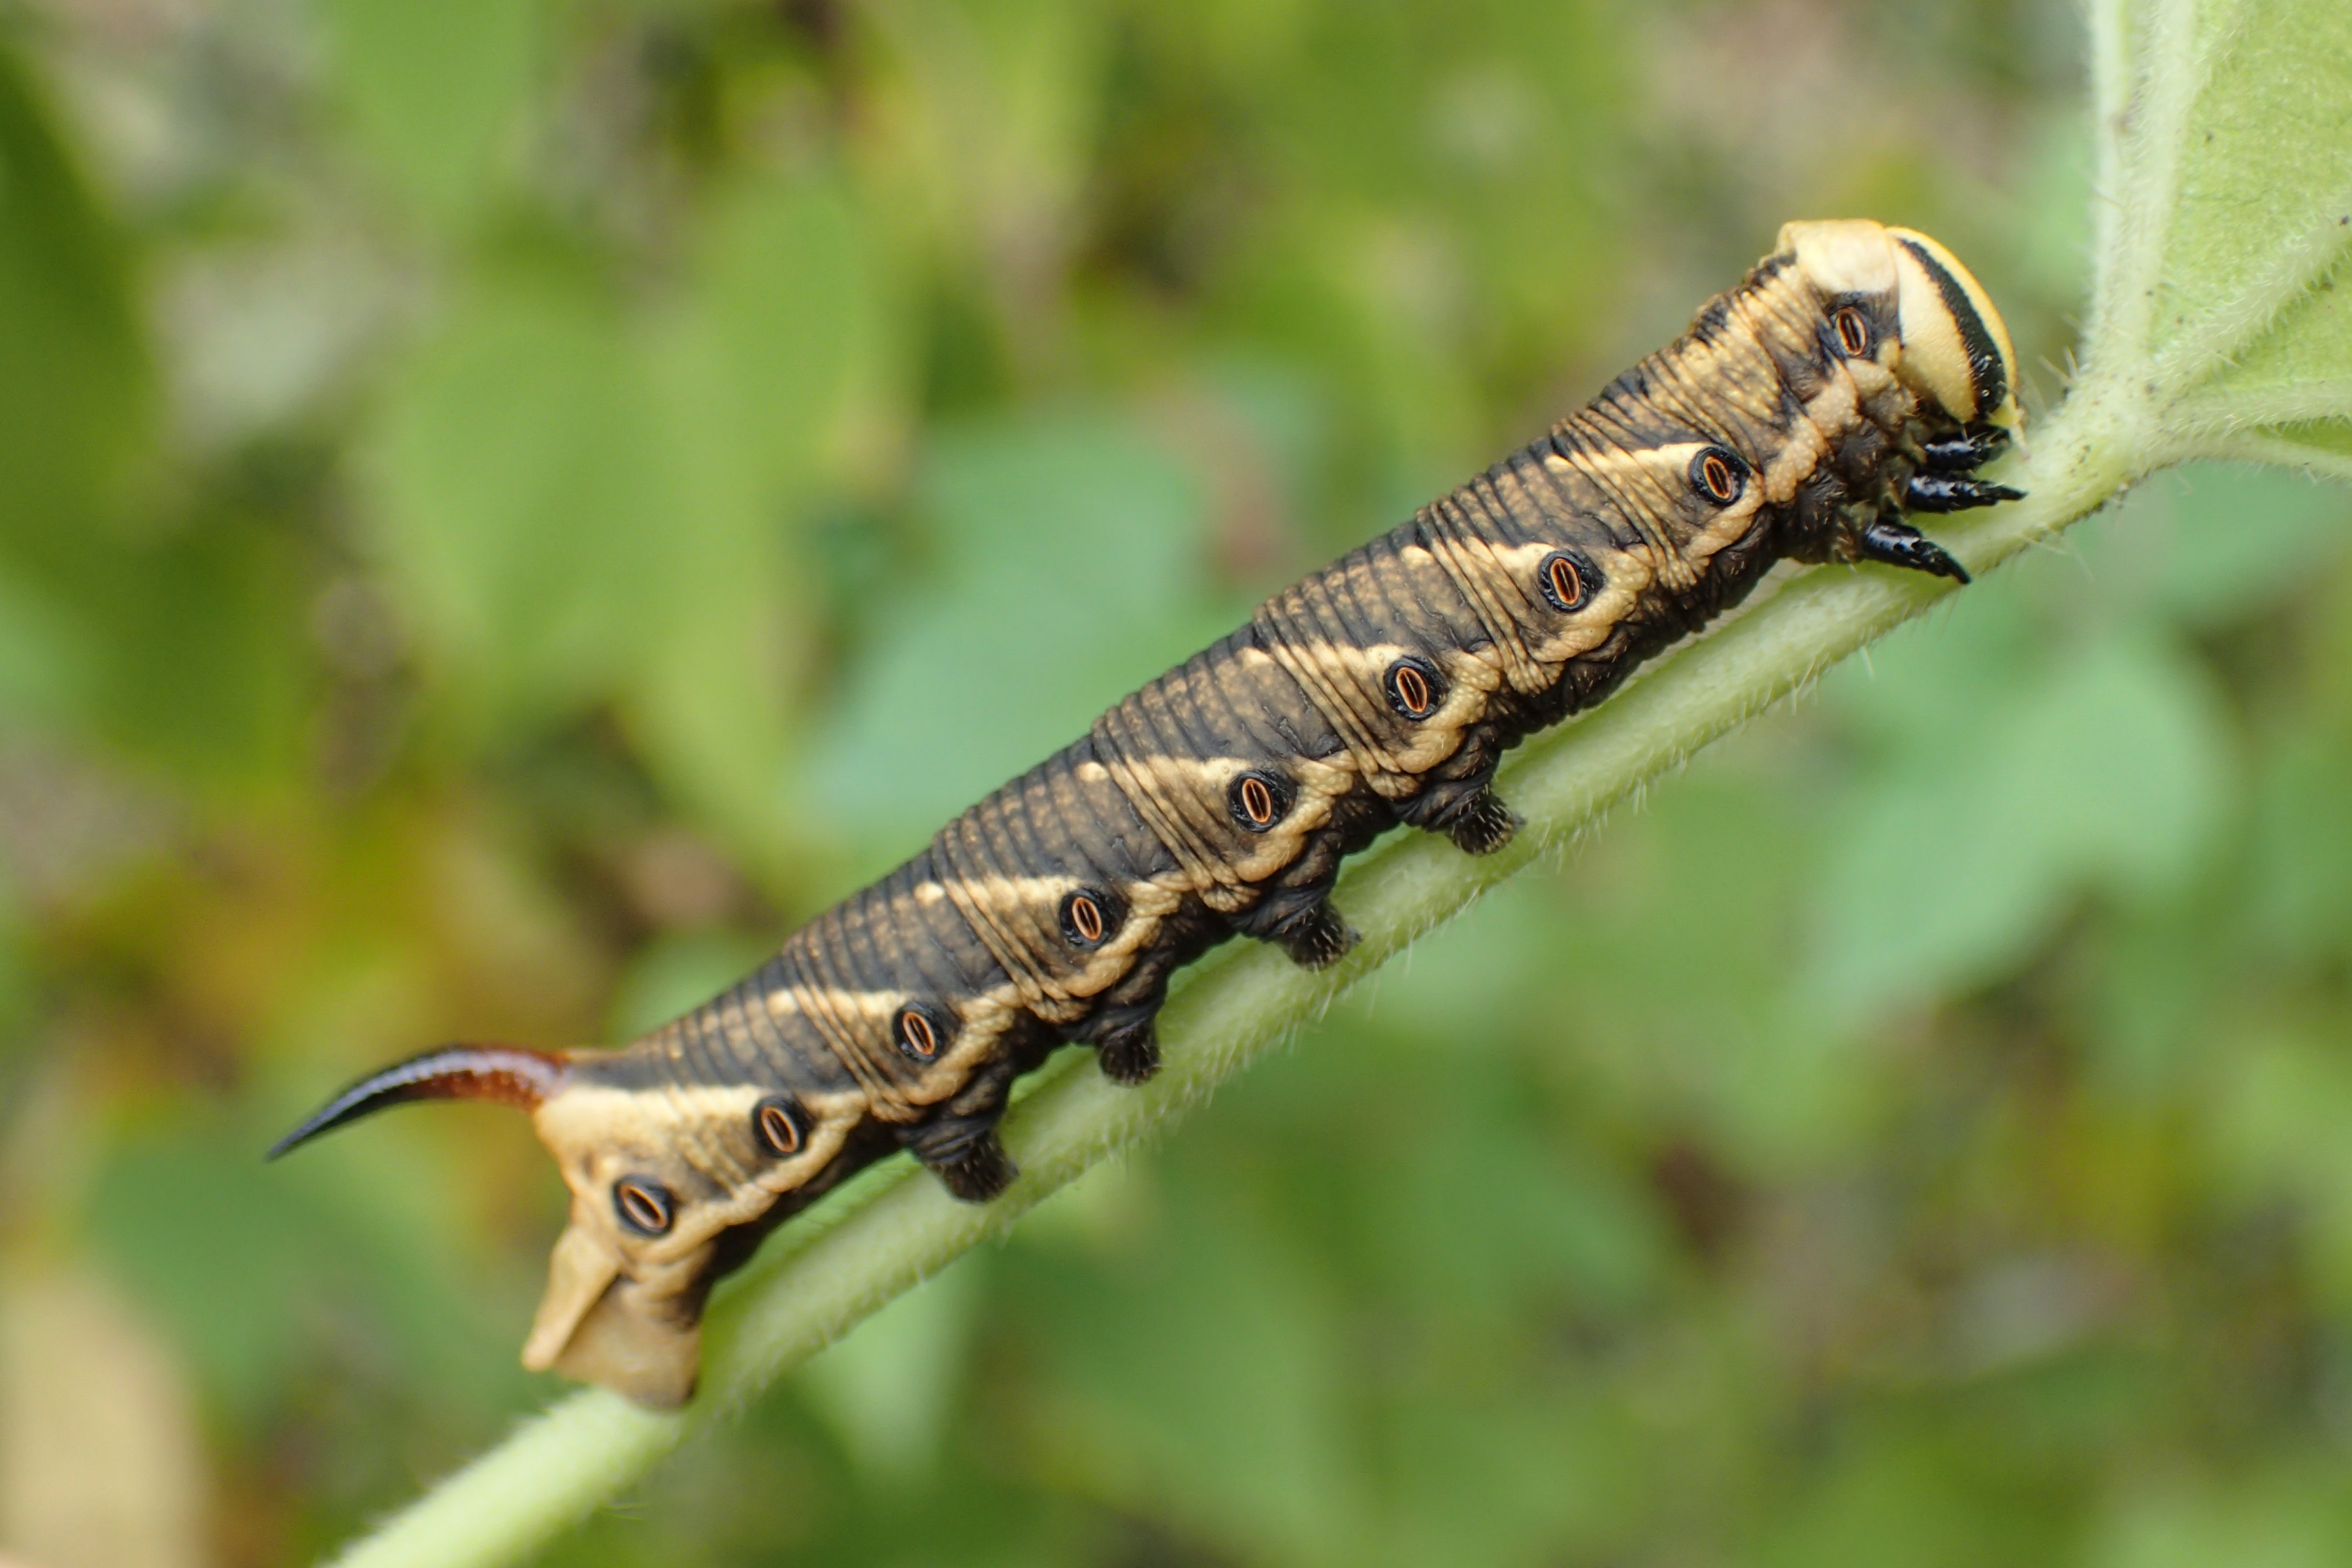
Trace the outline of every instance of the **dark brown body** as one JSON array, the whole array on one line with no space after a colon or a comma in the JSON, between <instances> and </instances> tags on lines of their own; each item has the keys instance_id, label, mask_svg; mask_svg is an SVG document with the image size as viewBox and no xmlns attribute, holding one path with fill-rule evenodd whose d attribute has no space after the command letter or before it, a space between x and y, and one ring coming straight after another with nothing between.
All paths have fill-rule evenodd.
<instances>
[{"instance_id":1,"label":"dark brown body","mask_svg":"<svg viewBox=\"0 0 2352 1568\"><path fill-rule=\"evenodd\" d=\"M527 1360L581 1372L657 1403L685 1397L703 1294L768 1228L858 1167L904 1146L967 1199L988 1198L1014 1174L993 1133L1013 1080L1064 1041L1095 1045L1114 1078L1140 1081L1157 1063L1151 1022L1173 970L1236 933L1282 943L1302 963L1330 963L1353 937L1326 900L1343 858L1399 823L1445 833L1474 853L1503 843L1516 822L1488 787L1498 758L1522 737L1602 700L1644 660L1745 597L1777 560L1872 557L1965 575L1892 516L1905 505L1970 504L1958 472L1992 449L1978 421L2014 415L1998 319L1949 258L1874 225L1792 226L1782 250L1704 310L1690 332L1496 467L1265 605L1246 626L1110 709L1086 736L950 822L916 858L796 931L773 959L726 994L616 1054L572 1054L537 1116L575 1192L574 1215ZM1938 332L1938 347L1904 374L1904 342Z\"/></svg>"}]
</instances>

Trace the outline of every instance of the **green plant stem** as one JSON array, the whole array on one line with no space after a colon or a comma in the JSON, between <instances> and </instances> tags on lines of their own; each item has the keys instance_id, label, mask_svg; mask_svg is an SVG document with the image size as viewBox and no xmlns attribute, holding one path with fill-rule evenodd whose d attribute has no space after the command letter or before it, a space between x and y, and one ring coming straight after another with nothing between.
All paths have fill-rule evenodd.
<instances>
[{"instance_id":1,"label":"green plant stem","mask_svg":"<svg viewBox=\"0 0 2352 1568\"><path fill-rule=\"evenodd\" d=\"M1486 887L1565 844L1612 806L1749 717L1801 690L1829 666L1943 599L1951 588L1935 579L1878 568L1828 567L1802 575L1713 635L1679 651L1601 708L1528 744L1502 773L1502 792L1528 817L1528 827L1500 854L1474 859L1431 835L1393 836L1352 866L1337 897L1364 941L1337 970L1311 975L1265 947L1235 943L1190 972L1161 1019L1167 1066L1150 1086L1120 1089L1068 1052L1007 1118L1003 1134L1024 1175L993 1205L963 1205L899 1161L825 1217L787 1233L713 1306L702 1394L682 1414L652 1415L599 1389L572 1395L384 1525L340 1559L346 1568L482 1568L521 1559L633 1482L681 1441L728 1415L893 1296L948 1264L1106 1156L1137 1142L1320 1012L1351 984L1468 904ZM1975 572L1990 568L2095 509L2132 477L2133 407L2086 384L2037 430L2021 478L2029 498L1943 533L1955 553Z\"/></svg>"}]
</instances>

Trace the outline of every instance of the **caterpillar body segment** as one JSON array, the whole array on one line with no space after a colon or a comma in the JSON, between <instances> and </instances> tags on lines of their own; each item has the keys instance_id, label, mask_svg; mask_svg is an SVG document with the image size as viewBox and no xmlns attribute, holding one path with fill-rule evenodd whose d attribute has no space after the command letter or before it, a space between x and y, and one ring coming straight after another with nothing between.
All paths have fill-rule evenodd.
<instances>
[{"instance_id":1,"label":"caterpillar body segment","mask_svg":"<svg viewBox=\"0 0 2352 1568\"><path fill-rule=\"evenodd\" d=\"M1397 825L1442 833L1473 854L1507 843L1518 820L1491 786L1498 758L1522 737L1604 699L1643 661L1740 600L1778 560L1875 562L1967 581L1962 566L1899 516L1988 504L2018 493L1969 477L2019 428L2013 349L1982 287L1938 244L1911 231L1849 221L1787 225L1773 255L1702 310L1688 334L1612 382L1591 405L1391 531L1267 601L1244 626L1108 710L1084 737L950 822L911 860L794 932L772 959L723 995L620 1050L553 1054L451 1047L352 1085L278 1149L403 1099L471 1095L526 1105L573 1196L523 1359L667 1406L691 1396L707 1291L773 1227L872 1160L905 1148L963 1199L986 1201L1017 1175L994 1131L1013 1081L1065 1042L1093 1046L1114 1079L1141 1082L1159 1063L1152 1026L1172 971L1234 934L1274 942L1310 967L1335 962L1355 937L1328 896L1343 858Z\"/></svg>"}]
</instances>

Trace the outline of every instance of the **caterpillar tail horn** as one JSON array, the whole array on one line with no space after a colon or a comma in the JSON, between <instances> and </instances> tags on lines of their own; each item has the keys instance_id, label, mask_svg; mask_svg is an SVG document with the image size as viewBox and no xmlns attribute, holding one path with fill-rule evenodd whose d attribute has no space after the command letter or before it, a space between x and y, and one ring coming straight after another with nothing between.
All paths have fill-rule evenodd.
<instances>
[{"instance_id":1,"label":"caterpillar tail horn","mask_svg":"<svg viewBox=\"0 0 2352 1568\"><path fill-rule=\"evenodd\" d=\"M607 1384L650 1406L676 1407L692 1395L698 1360L700 1307L710 1273L712 1247L708 1238L667 1237L677 1200L672 1187L644 1174L624 1182L618 1191L645 1207L635 1239L657 1251L665 1240L684 1243L652 1258L630 1258L615 1224L629 1225L629 1215L599 1199L612 1183L594 1164L596 1150L615 1156L613 1115L627 1122L643 1103L601 1081L598 1065L614 1061L614 1053L562 1053L505 1046L456 1045L423 1053L359 1079L332 1097L268 1152L274 1160L312 1139L393 1105L421 1100L467 1099L492 1100L525 1109L574 1184L572 1221L554 1251L548 1290L523 1355L524 1365Z\"/></svg>"},{"instance_id":2,"label":"caterpillar tail horn","mask_svg":"<svg viewBox=\"0 0 2352 1568\"><path fill-rule=\"evenodd\" d=\"M561 1054L511 1047L457 1045L425 1052L369 1075L344 1088L268 1150L266 1158L275 1160L312 1139L393 1105L421 1100L453 1099L488 1100L533 1110L562 1089L570 1078L570 1062Z\"/></svg>"}]
</instances>

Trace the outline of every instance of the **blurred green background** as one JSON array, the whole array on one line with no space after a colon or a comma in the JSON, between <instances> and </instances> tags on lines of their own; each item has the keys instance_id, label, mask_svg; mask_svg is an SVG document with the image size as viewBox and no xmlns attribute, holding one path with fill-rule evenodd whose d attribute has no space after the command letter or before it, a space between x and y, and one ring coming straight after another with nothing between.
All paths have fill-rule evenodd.
<instances>
[{"instance_id":1,"label":"blurred green background","mask_svg":"<svg viewBox=\"0 0 2352 1568\"><path fill-rule=\"evenodd\" d=\"M443 1038L617 1042L730 982L789 930L1277 587L1526 438L1681 325L1795 216L1872 215L1943 237L2003 302L2044 403L2061 388L2088 204L2077 22L2066 0L18 0L0 21L0 1552L35 1568L242 1568L314 1557L561 1391L514 1365L563 1198L521 1118L477 1107L394 1116L268 1168L258 1151L345 1077ZM1150 1152L1101 1172L883 1315L566 1543L563 1564L2315 1564L2352 1560L2352 505L2294 478L2210 468L2165 479L1828 679L1411 955Z\"/></svg>"}]
</instances>

